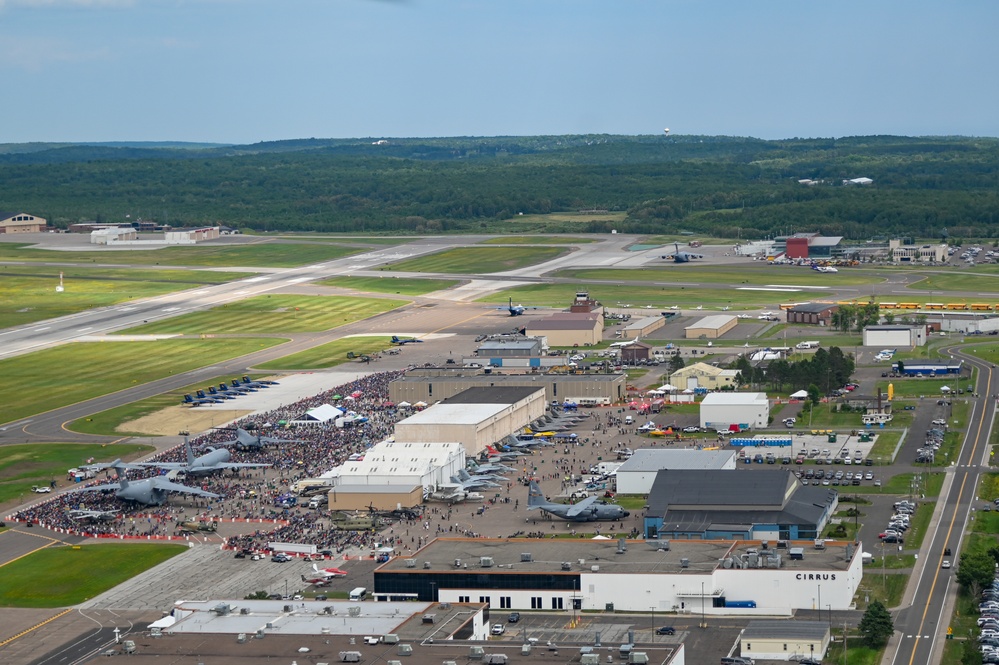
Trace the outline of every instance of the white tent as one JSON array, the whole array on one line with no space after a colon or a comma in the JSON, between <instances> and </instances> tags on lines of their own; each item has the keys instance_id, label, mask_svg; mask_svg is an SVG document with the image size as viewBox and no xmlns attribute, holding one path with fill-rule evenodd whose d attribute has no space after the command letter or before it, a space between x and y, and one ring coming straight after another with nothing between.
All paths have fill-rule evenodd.
<instances>
[{"instance_id":1,"label":"white tent","mask_svg":"<svg viewBox=\"0 0 999 665\"><path fill-rule=\"evenodd\" d=\"M665 392L673 391L677 389L676 387L668 383L663 385L658 388L659 391L667 391Z\"/></svg>"},{"instance_id":2,"label":"white tent","mask_svg":"<svg viewBox=\"0 0 999 665\"><path fill-rule=\"evenodd\" d=\"M948 386L942 386L940 389L941 393L947 393L952 392L952 389Z\"/></svg>"},{"instance_id":3,"label":"white tent","mask_svg":"<svg viewBox=\"0 0 999 665\"><path fill-rule=\"evenodd\" d=\"M790 397L796 399L802 399L808 397L808 392L805 390L800 390L791 394Z\"/></svg>"},{"instance_id":4,"label":"white tent","mask_svg":"<svg viewBox=\"0 0 999 665\"><path fill-rule=\"evenodd\" d=\"M344 411L328 404L323 404L306 412L305 417L306 420L313 420L324 423L343 415Z\"/></svg>"},{"instance_id":5,"label":"white tent","mask_svg":"<svg viewBox=\"0 0 999 665\"><path fill-rule=\"evenodd\" d=\"M397 403L397 407L402 408L408 408L412 406L409 402L404 401Z\"/></svg>"}]
</instances>

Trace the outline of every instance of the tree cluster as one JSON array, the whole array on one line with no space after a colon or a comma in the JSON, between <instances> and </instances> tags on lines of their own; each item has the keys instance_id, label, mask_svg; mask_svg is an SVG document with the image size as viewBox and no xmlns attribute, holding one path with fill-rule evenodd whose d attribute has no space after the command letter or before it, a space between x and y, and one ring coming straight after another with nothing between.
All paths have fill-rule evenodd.
<instances>
[{"instance_id":1,"label":"tree cluster","mask_svg":"<svg viewBox=\"0 0 999 665\"><path fill-rule=\"evenodd\" d=\"M766 385L772 390L780 392L792 392L802 389L808 390L811 401L817 403L823 393L828 393L830 389L841 386L849 382L856 366L853 357L846 354L838 347L831 347L828 351L821 347L809 358L800 361L776 360L772 361L765 367L753 366L746 356L741 356L731 367L739 371L735 381L741 386L756 387Z\"/></svg>"},{"instance_id":2,"label":"tree cluster","mask_svg":"<svg viewBox=\"0 0 999 665\"><path fill-rule=\"evenodd\" d=\"M123 221L126 214L176 226L216 223L264 231L392 232L396 233L500 231L513 222L524 233L520 215L599 209L627 213L624 219L569 222L546 231L652 233L690 231L726 238L755 238L804 229L861 240L896 235L923 237L999 237L999 139L874 137L765 141L737 137L580 135L528 137L393 139L384 144L370 139L306 139L239 146L160 144L49 145L0 145L0 178L4 183L0 208L32 211L61 225L83 220ZM875 180L871 187L846 186L842 181L862 174Z\"/></svg>"}]
</instances>

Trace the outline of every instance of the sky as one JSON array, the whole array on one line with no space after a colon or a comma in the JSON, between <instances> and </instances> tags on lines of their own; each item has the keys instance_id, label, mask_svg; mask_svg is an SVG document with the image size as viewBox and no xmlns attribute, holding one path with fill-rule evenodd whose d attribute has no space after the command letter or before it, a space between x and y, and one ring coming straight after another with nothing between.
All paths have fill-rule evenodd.
<instances>
[{"instance_id":1,"label":"sky","mask_svg":"<svg viewBox=\"0 0 999 665\"><path fill-rule=\"evenodd\" d=\"M700 0L0 0L0 79L8 92L0 110L0 144L39 141L177 141L241 143L300 138L365 138L579 134L686 134L747 136L768 139L882 134L999 136L999 1L963 0L959 2L842 0L835 2Z\"/></svg>"}]
</instances>

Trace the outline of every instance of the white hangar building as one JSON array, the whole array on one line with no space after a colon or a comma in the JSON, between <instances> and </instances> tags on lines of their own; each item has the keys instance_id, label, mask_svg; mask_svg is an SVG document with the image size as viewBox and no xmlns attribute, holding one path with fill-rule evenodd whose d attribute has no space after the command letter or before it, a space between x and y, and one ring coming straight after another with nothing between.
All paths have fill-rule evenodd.
<instances>
[{"instance_id":1,"label":"white hangar building","mask_svg":"<svg viewBox=\"0 0 999 665\"><path fill-rule=\"evenodd\" d=\"M912 347L925 345L927 338L927 326L891 325L866 326L863 330L863 346L868 347Z\"/></svg>"},{"instance_id":2,"label":"white hangar building","mask_svg":"<svg viewBox=\"0 0 999 665\"><path fill-rule=\"evenodd\" d=\"M782 541L783 549L757 541L642 541L574 539L441 539L432 541L409 558L396 557L373 572L375 593L415 594L420 601L465 602L487 602L504 610L604 611L647 612L652 607L659 611L690 614L752 616L789 616L798 609L816 609L818 596L823 606L835 610L849 609L863 575L861 547L850 543L826 543L824 550L813 549L813 541Z\"/></svg>"},{"instance_id":3,"label":"white hangar building","mask_svg":"<svg viewBox=\"0 0 999 665\"><path fill-rule=\"evenodd\" d=\"M493 444L516 432L545 414L547 406L544 387L482 387L470 388L409 417L395 424L395 441L424 442L457 441L463 445L467 456L473 456Z\"/></svg>"},{"instance_id":4,"label":"white hangar building","mask_svg":"<svg viewBox=\"0 0 999 665\"><path fill-rule=\"evenodd\" d=\"M624 494L646 494L650 492L660 470L721 469L736 469L736 452L732 450L715 450L643 448L636 450L632 456L617 469L616 474L617 492Z\"/></svg>"},{"instance_id":5,"label":"white hangar building","mask_svg":"<svg viewBox=\"0 0 999 665\"><path fill-rule=\"evenodd\" d=\"M769 402L766 394L759 392L725 392L708 393L702 401L700 407L700 427L720 431L741 431L751 429L766 428L769 423Z\"/></svg>"}]
</instances>

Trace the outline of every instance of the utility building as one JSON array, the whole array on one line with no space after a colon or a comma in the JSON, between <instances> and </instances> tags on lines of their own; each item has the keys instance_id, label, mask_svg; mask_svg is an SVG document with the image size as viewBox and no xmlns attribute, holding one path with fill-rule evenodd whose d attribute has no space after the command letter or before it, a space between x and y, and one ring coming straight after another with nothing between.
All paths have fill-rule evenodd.
<instances>
[{"instance_id":1,"label":"utility building","mask_svg":"<svg viewBox=\"0 0 999 665\"><path fill-rule=\"evenodd\" d=\"M925 345L927 338L927 325L874 325L865 327L863 331L863 345L871 347L912 347Z\"/></svg>"},{"instance_id":2,"label":"utility building","mask_svg":"<svg viewBox=\"0 0 999 665\"><path fill-rule=\"evenodd\" d=\"M710 429L718 431L740 431L752 429L765 428L769 425L769 402L765 393L755 392L740 392L724 391L707 394L702 401L700 407L700 426L704 429Z\"/></svg>"},{"instance_id":3,"label":"utility building","mask_svg":"<svg viewBox=\"0 0 999 665\"><path fill-rule=\"evenodd\" d=\"M685 339L697 339L701 338L710 339L717 339L737 326L738 320L736 316L724 314L714 315L704 317L692 325L685 328Z\"/></svg>"},{"instance_id":4,"label":"utility building","mask_svg":"<svg viewBox=\"0 0 999 665\"><path fill-rule=\"evenodd\" d=\"M831 638L830 626L828 622L816 621L783 620L755 620L749 622L742 633L740 641L740 657L764 660L799 661L807 658L820 661L825 657ZM825 609L816 602L817 610Z\"/></svg>"}]
</instances>

